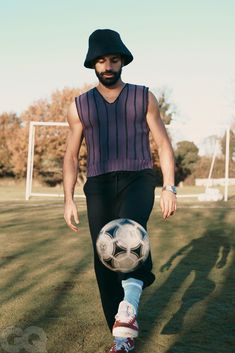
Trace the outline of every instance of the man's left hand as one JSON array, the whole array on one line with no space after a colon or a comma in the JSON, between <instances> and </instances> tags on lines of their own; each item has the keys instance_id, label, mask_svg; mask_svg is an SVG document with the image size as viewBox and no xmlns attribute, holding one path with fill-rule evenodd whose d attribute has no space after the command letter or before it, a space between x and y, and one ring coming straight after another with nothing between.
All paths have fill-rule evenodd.
<instances>
[{"instance_id":1,"label":"man's left hand","mask_svg":"<svg viewBox=\"0 0 235 353\"><path fill-rule=\"evenodd\" d=\"M162 212L163 217L166 221L166 219L174 214L176 210L176 203L177 199L175 194L170 191L166 190L164 190L161 192L160 201L160 205Z\"/></svg>"}]
</instances>

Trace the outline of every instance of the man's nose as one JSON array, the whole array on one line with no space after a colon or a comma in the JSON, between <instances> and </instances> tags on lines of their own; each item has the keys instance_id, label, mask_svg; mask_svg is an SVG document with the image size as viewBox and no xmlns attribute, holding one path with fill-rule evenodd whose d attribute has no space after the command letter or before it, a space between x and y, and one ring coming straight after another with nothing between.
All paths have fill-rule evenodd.
<instances>
[{"instance_id":1,"label":"man's nose","mask_svg":"<svg viewBox=\"0 0 235 353\"><path fill-rule=\"evenodd\" d=\"M106 63L105 67L106 71L108 71L112 70L112 65L111 61L107 60Z\"/></svg>"}]
</instances>

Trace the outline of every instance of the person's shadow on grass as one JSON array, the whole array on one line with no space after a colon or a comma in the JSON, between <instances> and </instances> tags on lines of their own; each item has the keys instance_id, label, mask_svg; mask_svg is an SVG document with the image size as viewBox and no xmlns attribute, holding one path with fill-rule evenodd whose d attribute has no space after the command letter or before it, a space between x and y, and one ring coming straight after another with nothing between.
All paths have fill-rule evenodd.
<instances>
[{"instance_id":1,"label":"person's shadow on grass","mask_svg":"<svg viewBox=\"0 0 235 353\"><path fill-rule=\"evenodd\" d=\"M177 274L180 274L178 278L182 284L185 279L194 271L194 279L182 296L182 303L179 309L173 316L170 321L166 324L162 330L161 334L175 334L179 332L183 325L184 318L190 308L196 303L205 299L208 295L212 293L215 288L215 284L209 277L210 272L214 267L220 269L224 267L227 261L227 258L230 251L230 246L226 238L218 234L218 230L209 230L201 237L193 240L188 244L180 249L174 254L169 259L165 264L160 267L160 273L169 270L174 260L179 256L184 256L172 272L166 282L173 280L177 280Z\"/></svg>"}]
</instances>

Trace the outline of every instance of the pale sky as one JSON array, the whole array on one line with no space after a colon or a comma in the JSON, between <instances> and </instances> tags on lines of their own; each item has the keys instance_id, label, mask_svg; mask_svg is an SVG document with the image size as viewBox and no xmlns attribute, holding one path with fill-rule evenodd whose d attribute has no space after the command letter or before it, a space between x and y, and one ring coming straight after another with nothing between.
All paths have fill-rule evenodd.
<instances>
[{"instance_id":1,"label":"pale sky","mask_svg":"<svg viewBox=\"0 0 235 353\"><path fill-rule=\"evenodd\" d=\"M205 137L214 134L221 134L235 115L235 23L234 19L235 9L235 0L218 1L204 0L191 1L187 0L147 0L143 1L129 0L121 0L114 2L103 0L96 1L62 0L0 0L0 113L6 111L20 113L35 101L41 98L49 98L53 91L67 87L81 87L86 83L96 83L96 77L93 70L86 69L83 64L87 52L89 35L98 28L110 28L119 32L124 42L134 56L134 61L123 69L123 80L126 82L146 85L157 94L159 89L166 88L169 93L170 100L175 104L177 113L172 124L173 134L176 141L183 139L194 141L202 150L202 142Z\"/></svg>"}]
</instances>

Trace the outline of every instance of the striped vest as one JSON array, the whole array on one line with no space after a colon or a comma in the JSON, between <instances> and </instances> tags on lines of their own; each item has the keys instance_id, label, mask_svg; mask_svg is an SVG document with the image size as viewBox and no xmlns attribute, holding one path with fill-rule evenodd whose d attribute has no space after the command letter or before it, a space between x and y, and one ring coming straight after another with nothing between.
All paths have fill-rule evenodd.
<instances>
[{"instance_id":1,"label":"striped vest","mask_svg":"<svg viewBox=\"0 0 235 353\"><path fill-rule=\"evenodd\" d=\"M112 171L124 170L129 171L139 170L153 167L153 163L149 143L149 128L146 121L146 117L148 96L148 88L144 86L130 84L126 83L116 100L111 103L107 102L98 90L94 88L79 96L75 97L75 101L79 117L83 126L83 131L87 148L87 177L106 173Z\"/></svg>"}]
</instances>

